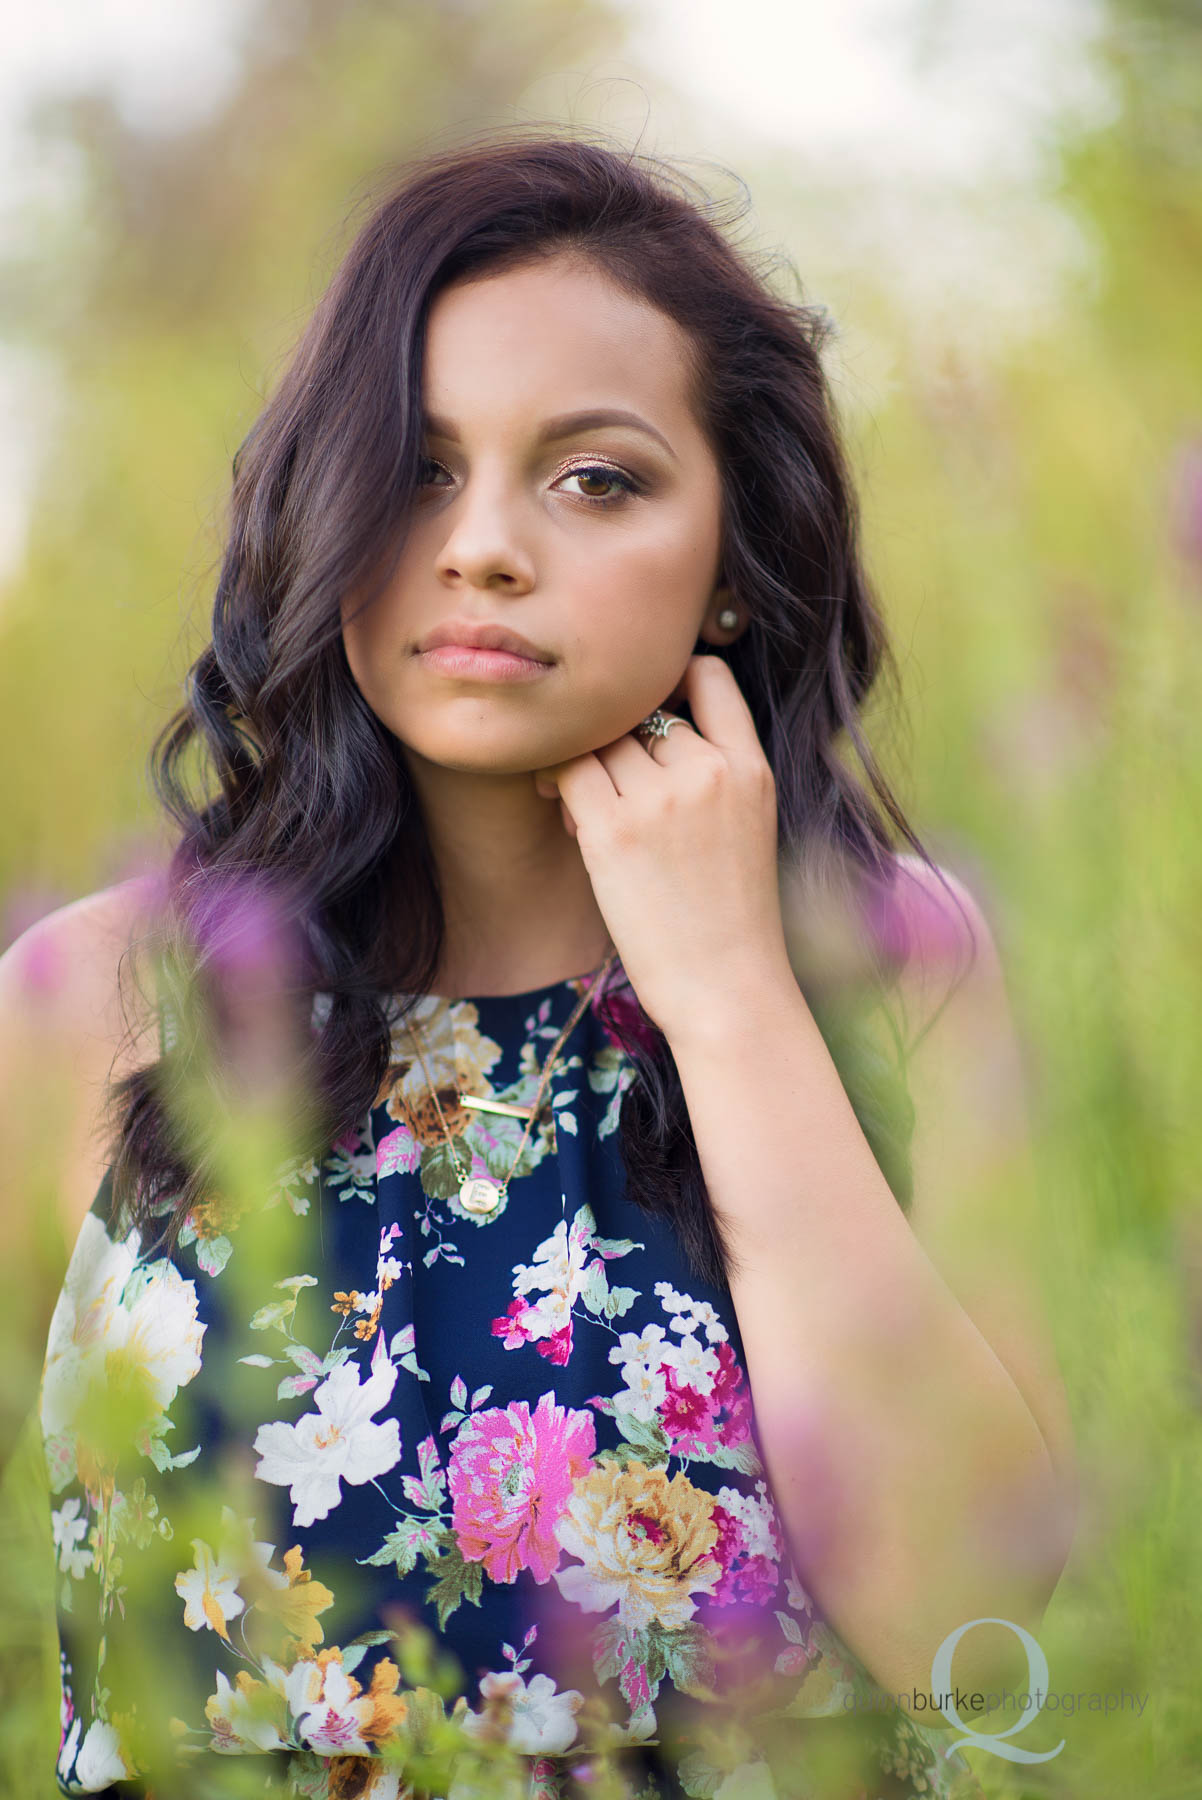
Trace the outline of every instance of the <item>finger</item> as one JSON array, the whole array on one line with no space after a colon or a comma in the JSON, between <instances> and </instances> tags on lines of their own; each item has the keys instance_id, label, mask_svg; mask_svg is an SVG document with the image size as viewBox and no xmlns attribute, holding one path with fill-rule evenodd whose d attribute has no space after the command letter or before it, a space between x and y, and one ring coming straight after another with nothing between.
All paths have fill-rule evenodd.
<instances>
[{"instance_id":1,"label":"finger","mask_svg":"<svg viewBox=\"0 0 1202 1800\"><path fill-rule=\"evenodd\" d=\"M559 799L566 804L578 828L582 821L606 816L616 803L618 796L613 781L596 754L590 752L541 773L554 779Z\"/></svg>"},{"instance_id":2,"label":"finger","mask_svg":"<svg viewBox=\"0 0 1202 1800\"><path fill-rule=\"evenodd\" d=\"M656 779L657 759L647 753L646 740L630 733L601 748L595 754L608 773L618 795L625 794L650 780Z\"/></svg>"},{"instance_id":3,"label":"finger","mask_svg":"<svg viewBox=\"0 0 1202 1800\"><path fill-rule=\"evenodd\" d=\"M638 740L656 766L668 767L694 756L701 741L700 735L691 723L670 705L666 705L660 709L667 718L682 718L682 726L669 730L663 735L640 735Z\"/></svg>"},{"instance_id":4,"label":"finger","mask_svg":"<svg viewBox=\"0 0 1202 1800\"><path fill-rule=\"evenodd\" d=\"M762 750L749 706L728 663L717 655L694 655L689 661L681 686L697 729L703 737L720 749L735 751Z\"/></svg>"}]
</instances>

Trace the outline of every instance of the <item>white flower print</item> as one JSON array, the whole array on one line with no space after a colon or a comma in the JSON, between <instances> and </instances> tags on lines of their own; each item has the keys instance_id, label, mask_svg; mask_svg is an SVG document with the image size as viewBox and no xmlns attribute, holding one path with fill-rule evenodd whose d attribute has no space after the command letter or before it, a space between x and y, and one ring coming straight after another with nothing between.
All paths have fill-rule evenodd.
<instances>
[{"instance_id":1,"label":"white flower print","mask_svg":"<svg viewBox=\"0 0 1202 1800\"><path fill-rule=\"evenodd\" d=\"M358 1682L353 1682L336 1656L323 1663L306 1659L299 1660L285 1677L284 1689L301 1741L321 1755L366 1753L369 1747L361 1732L361 1727L370 1722L376 1702L370 1695L362 1695Z\"/></svg>"},{"instance_id":2,"label":"white flower print","mask_svg":"<svg viewBox=\"0 0 1202 1800\"><path fill-rule=\"evenodd\" d=\"M675 1369L679 1382L690 1386L704 1393L708 1393L719 1367L719 1360L716 1352L700 1342L695 1335L686 1335L679 1344L667 1346L661 1360Z\"/></svg>"},{"instance_id":3,"label":"white flower print","mask_svg":"<svg viewBox=\"0 0 1202 1800\"><path fill-rule=\"evenodd\" d=\"M228 1641L228 1621L244 1611L245 1602L237 1591L240 1570L230 1566L224 1556L218 1557L204 1540L193 1539L194 1567L176 1575L174 1583L177 1592L185 1602L184 1623L192 1632L210 1628Z\"/></svg>"},{"instance_id":4,"label":"white flower print","mask_svg":"<svg viewBox=\"0 0 1202 1800\"><path fill-rule=\"evenodd\" d=\"M51 1520L53 1541L58 1555L58 1567L74 1579L80 1579L91 1565L93 1556L91 1549L82 1547L81 1542L88 1532L87 1516L80 1516L81 1501L77 1496L66 1500L61 1508L52 1512Z\"/></svg>"},{"instance_id":5,"label":"white flower print","mask_svg":"<svg viewBox=\"0 0 1202 1800\"><path fill-rule=\"evenodd\" d=\"M201 1343L207 1327L198 1320L197 1289L166 1258L138 1268L139 1235L135 1230L119 1244L113 1244L100 1218L87 1214L51 1321L39 1412L45 1437L71 1443L82 1424L89 1395L111 1387L117 1380L133 1389L140 1387L160 1416L171 1404L180 1388L193 1380L201 1369ZM52 1460L53 1482L57 1492L74 1473L74 1450Z\"/></svg>"},{"instance_id":6,"label":"white flower print","mask_svg":"<svg viewBox=\"0 0 1202 1800\"><path fill-rule=\"evenodd\" d=\"M656 1368L662 1360L666 1337L663 1327L654 1323L647 1326L640 1335L630 1331L621 1333L617 1344L609 1352L608 1360L625 1368L633 1362Z\"/></svg>"},{"instance_id":7,"label":"white flower print","mask_svg":"<svg viewBox=\"0 0 1202 1800\"><path fill-rule=\"evenodd\" d=\"M727 1485L719 1489L716 1498L726 1511L737 1519L743 1528L748 1554L765 1557L774 1561L778 1559L780 1552L773 1528L775 1514L764 1480L759 1480L754 1494L746 1493Z\"/></svg>"},{"instance_id":8,"label":"white flower print","mask_svg":"<svg viewBox=\"0 0 1202 1800\"><path fill-rule=\"evenodd\" d=\"M666 1395L666 1382L660 1366L664 1359L664 1349L670 1349L663 1328L657 1324L650 1324L641 1333L627 1332L620 1334L618 1343L609 1350L609 1362L621 1365L625 1386L613 1397L618 1410L644 1421L651 1421Z\"/></svg>"},{"instance_id":9,"label":"white flower print","mask_svg":"<svg viewBox=\"0 0 1202 1800\"><path fill-rule=\"evenodd\" d=\"M542 1296L524 1311L523 1323L526 1334L533 1339L550 1336L568 1325L572 1308L582 1289L584 1267L590 1252L589 1232L578 1220L573 1220L571 1227L561 1218L552 1235L538 1245L531 1265L514 1265L513 1290L516 1296L540 1289L545 1290Z\"/></svg>"},{"instance_id":10,"label":"white flower print","mask_svg":"<svg viewBox=\"0 0 1202 1800\"><path fill-rule=\"evenodd\" d=\"M788 1605L797 1611L808 1612L813 1611L813 1602L809 1594L791 1566L785 1577L787 1601Z\"/></svg>"},{"instance_id":11,"label":"white flower print","mask_svg":"<svg viewBox=\"0 0 1202 1800\"><path fill-rule=\"evenodd\" d=\"M118 1732L112 1724L94 1719L84 1735L69 1784L73 1791L92 1793L105 1789L115 1782L127 1780L131 1772L122 1754ZM72 1729L73 1735L77 1733L81 1722L77 1719Z\"/></svg>"},{"instance_id":12,"label":"white flower print","mask_svg":"<svg viewBox=\"0 0 1202 1800\"><path fill-rule=\"evenodd\" d=\"M349 1361L338 1366L312 1394L316 1410L305 1414L294 1424L276 1421L260 1427L253 1444L261 1459L254 1470L258 1480L289 1487L294 1509L293 1525L306 1526L327 1516L341 1500L340 1480L358 1486L387 1472L401 1459L399 1424L394 1417L377 1424L371 1417L390 1399L396 1380L396 1366L388 1359L382 1332L377 1338L369 1378L360 1385L358 1366Z\"/></svg>"},{"instance_id":13,"label":"white flower print","mask_svg":"<svg viewBox=\"0 0 1202 1800\"><path fill-rule=\"evenodd\" d=\"M628 1413L634 1418L647 1422L652 1420L667 1396L666 1378L663 1372L633 1361L627 1365L625 1372L625 1385L614 1394L614 1404L618 1411Z\"/></svg>"},{"instance_id":14,"label":"white flower print","mask_svg":"<svg viewBox=\"0 0 1202 1800\"><path fill-rule=\"evenodd\" d=\"M223 1672L218 1670L216 1674L216 1693L206 1702L205 1713L213 1735L209 1748L223 1754L264 1753L287 1748L276 1723L262 1703L268 1690L244 1671L240 1671L235 1684L231 1685ZM282 1689L282 1672L269 1663L269 1668L279 1674Z\"/></svg>"},{"instance_id":15,"label":"white flower print","mask_svg":"<svg viewBox=\"0 0 1202 1800\"><path fill-rule=\"evenodd\" d=\"M136 1271L124 1291L123 1306L129 1323L122 1349L148 1376L157 1406L163 1412L171 1405L179 1389L198 1375L201 1366L200 1345L207 1326L197 1323L197 1295L194 1283L183 1278L171 1263L165 1260Z\"/></svg>"},{"instance_id":16,"label":"white flower print","mask_svg":"<svg viewBox=\"0 0 1202 1800\"><path fill-rule=\"evenodd\" d=\"M712 1305L706 1301L698 1301L673 1289L670 1283L665 1280L655 1283L654 1290L660 1298L663 1309L670 1315L670 1328L680 1333L693 1333L699 1324L704 1326L706 1339L710 1344L728 1341L729 1334Z\"/></svg>"},{"instance_id":17,"label":"white flower print","mask_svg":"<svg viewBox=\"0 0 1202 1800\"><path fill-rule=\"evenodd\" d=\"M517 1672L486 1673L480 1680L479 1690L486 1707L480 1712L466 1711L461 1727L469 1736L484 1737L509 1720L505 1743L518 1753L554 1755L567 1751L577 1737L576 1715L583 1703L583 1694L573 1689L558 1691L551 1676L539 1673L527 1681Z\"/></svg>"},{"instance_id":18,"label":"white flower print","mask_svg":"<svg viewBox=\"0 0 1202 1800\"><path fill-rule=\"evenodd\" d=\"M666 1398L666 1368L676 1371L679 1382L704 1392L709 1390L718 1367L718 1356L693 1337L687 1336L678 1343L668 1338L662 1326L652 1322L640 1333L624 1332L609 1353L609 1361L621 1365L625 1385L613 1398L618 1409L644 1421L650 1421Z\"/></svg>"}]
</instances>

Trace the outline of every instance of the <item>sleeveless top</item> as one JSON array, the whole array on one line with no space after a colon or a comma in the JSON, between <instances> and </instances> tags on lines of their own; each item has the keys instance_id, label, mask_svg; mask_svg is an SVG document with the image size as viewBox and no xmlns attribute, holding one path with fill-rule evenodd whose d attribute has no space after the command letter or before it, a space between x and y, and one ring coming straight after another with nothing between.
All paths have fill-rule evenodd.
<instances>
[{"instance_id":1,"label":"sleeveless top","mask_svg":"<svg viewBox=\"0 0 1202 1800\"><path fill-rule=\"evenodd\" d=\"M953 1734L892 1703L835 1633L792 1566L759 1452L737 1318L729 1294L692 1274L669 1222L626 1196L616 1128L633 1069L590 1004L566 1043L504 1202L487 1217L467 1213L430 1090L408 1033L394 1023L391 1069L374 1106L321 1160L285 1166L247 1146L263 1204L200 1203L170 1248L112 1230L108 1178L81 1229L50 1330L40 1403L57 1559L62 1679L60 1792L168 1795L265 1792L388 1800L430 1790L393 1759L447 1742L509 1746L526 1795L587 1794L603 1753L629 1795L880 1800L981 1795ZM501 1181L511 1167L525 1121L457 1106L459 1091L530 1105L548 1052L586 984L574 978L529 993L416 1003L425 1059L464 1167ZM178 1773L148 1772L148 1727L170 1737Z\"/></svg>"}]
</instances>

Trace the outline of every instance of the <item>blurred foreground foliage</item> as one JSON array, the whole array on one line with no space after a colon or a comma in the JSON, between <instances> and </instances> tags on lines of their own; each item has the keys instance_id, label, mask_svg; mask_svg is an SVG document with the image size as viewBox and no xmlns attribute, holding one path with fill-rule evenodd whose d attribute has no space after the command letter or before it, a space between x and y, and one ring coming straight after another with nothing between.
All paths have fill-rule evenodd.
<instances>
[{"instance_id":1,"label":"blurred foreground foliage","mask_svg":"<svg viewBox=\"0 0 1202 1800\"><path fill-rule=\"evenodd\" d=\"M906 680L913 742L903 786L921 835L969 882L995 925L1027 1054L1040 1176L1034 1208L1048 1304L1079 1430L1086 1498L1077 1548L1041 1635L1056 1688L1148 1694L1144 1714L1043 1721L1022 1743L1067 1749L1046 1763L1023 1765L969 1752L990 1795L1196 1794L1202 1731L1187 1685L1197 1661L1202 1461L1202 829L1202 184L1202 22L1192 7L1112 4L1101 55L1121 104L1107 124L1061 147L1061 195L1088 233L1097 270L1053 325L1001 350L913 354L904 319L881 314L899 373L861 442L869 544ZM0 754L13 772L0 822L0 887L13 929L33 912L126 873L157 828L143 782L144 754L203 630L230 458L345 239L339 224L366 176L432 138L497 122L541 69L571 65L611 28L601 10L516 0L494 6L396 7L313 2L260 36L237 93L213 124L168 142L140 140L101 102L77 103L46 127L79 148L88 172L85 203L22 270L29 307L6 323L62 372L62 410L39 493L27 561L0 601ZM32 1435L6 1478L4 1671L21 1700L0 1710L0 1784L5 1792L52 1793L46 1746L54 1743L50 1552Z\"/></svg>"}]
</instances>

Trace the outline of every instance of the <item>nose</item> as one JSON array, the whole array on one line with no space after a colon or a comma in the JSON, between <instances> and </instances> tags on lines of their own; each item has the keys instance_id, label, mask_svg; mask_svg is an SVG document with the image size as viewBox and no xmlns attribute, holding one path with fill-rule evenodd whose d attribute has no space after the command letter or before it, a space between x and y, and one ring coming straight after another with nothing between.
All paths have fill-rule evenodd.
<instances>
[{"instance_id":1,"label":"nose","mask_svg":"<svg viewBox=\"0 0 1202 1800\"><path fill-rule=\"evenodd\" d=\"M534 560L519 531L517 502L494 485L475 484L474 491L470 485L448 510L448 529L437 556L437 578L450 588L461 585L524 594L533 586L535 575Z\"/></svg>"}]
</instances>

